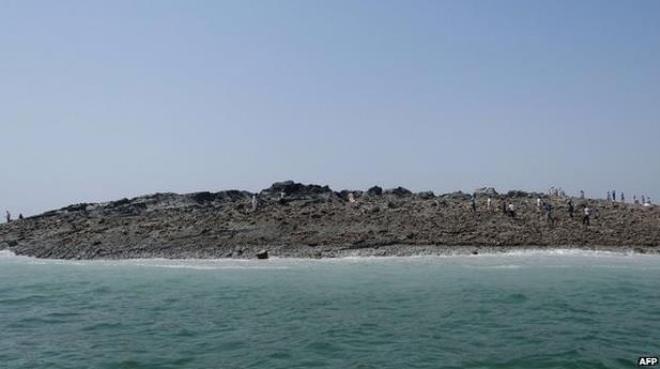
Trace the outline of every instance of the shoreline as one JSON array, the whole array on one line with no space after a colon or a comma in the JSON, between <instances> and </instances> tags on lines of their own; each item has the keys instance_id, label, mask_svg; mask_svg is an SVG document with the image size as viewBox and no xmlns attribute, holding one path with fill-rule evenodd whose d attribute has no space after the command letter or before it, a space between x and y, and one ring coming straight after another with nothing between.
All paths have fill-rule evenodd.
<instances>
[{"instance_id":1,"label":"shoreline","mask_svg":"<svg viewBox=\"0 0 660 369\"><path fill-rule=\"evenodd\" d=\"M327 260L360 259L413 258L436 257L511 256L521 256L533 254L565 256L578 255L584 255L653 256L660 256L660 247L616 247L612 246L590 247L564 246L549 247L527 246L501 246L497 247L485 246L424 246L392 245L376 248L332 250L326 254L314 255L307 253L298 253L290 251L278 253L276 249L269 249L276 252L269 255L269 260ZM194 254L182 255L155 255L139 257L117 258L72 259L68 258L41 258L27 255L17 254L10 249L0 249L0 259L4 257L24 257L39 260L68 261L146 261L150 260L179 261L257 261L264 262L253 255L247 254L242 257L206 257Z\"/></svg>"}]
</instances>

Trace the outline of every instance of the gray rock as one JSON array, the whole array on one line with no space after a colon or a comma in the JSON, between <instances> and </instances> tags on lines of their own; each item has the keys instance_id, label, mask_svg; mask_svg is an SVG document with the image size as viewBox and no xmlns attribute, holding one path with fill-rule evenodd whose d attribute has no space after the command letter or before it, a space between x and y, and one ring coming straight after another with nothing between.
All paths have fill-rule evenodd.
<instances>
[{"instance_id":1,"label":"gray rock","mask_svg":"<svg viewBox=\"0 0 660 369\"><path fill-rule=\"evenodd\" d=\"M498 194L496 190L492 187L483 187L475 190L474 193L478 196L483 196L494 197L498 196Z\"/></svg>"}]
</instances>

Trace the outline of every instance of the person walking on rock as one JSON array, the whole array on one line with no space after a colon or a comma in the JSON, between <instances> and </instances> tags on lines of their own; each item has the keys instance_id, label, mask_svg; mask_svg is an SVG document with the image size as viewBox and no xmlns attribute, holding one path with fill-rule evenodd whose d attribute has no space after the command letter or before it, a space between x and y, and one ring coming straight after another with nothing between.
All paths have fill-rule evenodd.
<instances>
[{"instance_id":1,"label":"person walking on rock","mask_svg":"<svg viewBox=\"0 0 660 369\"><path fill-rule=\"evenodd\" d=\"M487 203L487 210L490 212L492 209L492 199L489 197L488 196Z\"/></svg>"},{"instance_id":2,"label":"person walking on rock","mask_svg":"<svg viewBox=\"0 0 660 369\"><path fill-rule=\"evenodd\" d=\"M574 210L575 212L573 201L572 203L572 199L569 199L568 202L568 211L570 218L573 218L574 216Z\"/></svg>"},{"instance_id":3,"label":"person walking on rock","mask_svg":"<svg viewBox=\"0 0 660 369\"><path fill-rule=\"evenodd\" d=\"M615 203L616 201L616 190L613 190L612 193L612 199Z\"/></svg>"},{"instance_id":4,"label":"person walking on rock","mask_svg":"<svg viewBox=\"0 0 660 369\"><path fill-rule=\"evenodd\" d=\"M477 196L473 195L471 201L471 208L473 213L476 213L477 208L476 201L476 197Z\"/></svg>"}]
</instances>

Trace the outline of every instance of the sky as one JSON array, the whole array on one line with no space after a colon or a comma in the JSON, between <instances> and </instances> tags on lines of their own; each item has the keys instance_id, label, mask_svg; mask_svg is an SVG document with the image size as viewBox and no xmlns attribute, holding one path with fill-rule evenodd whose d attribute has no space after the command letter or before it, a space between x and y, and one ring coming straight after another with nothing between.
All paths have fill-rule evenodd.
<instances>
[{"instance_id":1,"label":"sky","mask_svg":"<svg viewBox=\"0 0 660 369\"><path fill-rule=\"evenodd\" d=\"M29 215L79 202L100 202L158 192L216 191L233 188L257 191L285 179L329 185L334 189L403 186L415 191L430 190L441 193L493 185L499 191L514 189L542 191L553 185L575 194L582 189L591 197L604 197L609 189L660 198L660 1L519 0L392 1L386 0L168 1L60 1L2 0L0 8L0 209Z\"/></svg>"}]
</instances>

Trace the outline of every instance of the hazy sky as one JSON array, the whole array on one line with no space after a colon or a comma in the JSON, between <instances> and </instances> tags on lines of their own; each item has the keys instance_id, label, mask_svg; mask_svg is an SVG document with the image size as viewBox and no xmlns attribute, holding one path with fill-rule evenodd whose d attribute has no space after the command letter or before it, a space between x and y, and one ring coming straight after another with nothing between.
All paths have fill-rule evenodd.
<instances>
[{"instance_id":1,"label":"hazy sky","mask_svg":"<svg viewBox=\"0 0 660 369\"><path fill-rule=\"evenodd\" d=\"M257 190L283 179L331 185L334 189L402 186L415 190L468 191L486 185L507 189L545 190L553 184L574 193L583 188L589 195L603 197L608 189L660 197L660 1L465 1L183 1L5 1L0 1L0 174L0 208L30 214L78 202L96 202L162 191L185 192L236 188Z\"/></svg>"}]
</instances>

